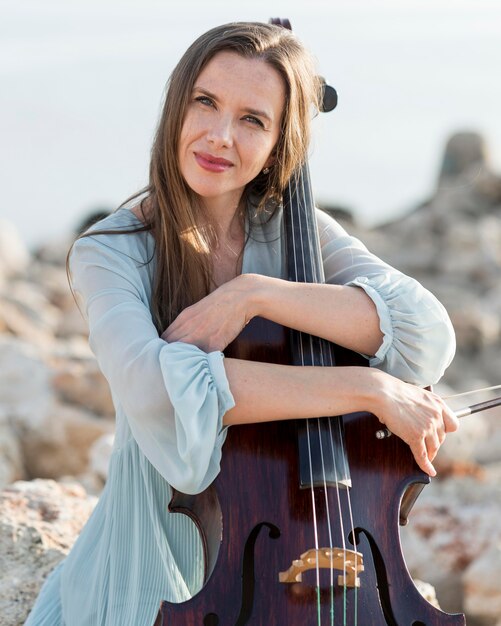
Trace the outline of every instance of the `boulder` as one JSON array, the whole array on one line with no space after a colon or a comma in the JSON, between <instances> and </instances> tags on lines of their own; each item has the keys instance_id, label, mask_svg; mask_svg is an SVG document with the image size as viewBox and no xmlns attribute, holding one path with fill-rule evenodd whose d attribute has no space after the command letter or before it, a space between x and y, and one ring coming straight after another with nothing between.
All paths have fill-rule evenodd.
<instances>
[{"instance_id":1,"label":"boulder","mask_svg":"<svg viewBox=\"0 0 501 626\"><path fill-rule=\"evenodd\" d=\"M28 428L35 428L44 421L54 397L51 382L51 370L42 357L40 350L24 341L5 335L0 335L0 370L3 374L0 378L0 416L7 416L14 422Z\"/></svg>"},{"instance_id":2,"label":"boulder","mask_svg":"<svg viewBox=\"0 0 501 626\"><path fill-rule=\"evenodd\" d=\"M450 181L462 176L466 175L473 170L485 167L487 160L487 149L486 144L482 136L476 132L468 131L456 132L446 143L439 178L439 186L446 184Z\"/></svg>"},{"instance_id":3,"label":"boulder","mask_svg":"<svg viewBox=\"0 0 501 626\"><path fill-rule=\"evenodd\" d=\"M54 389L62 401L73 404L100 415L114 416L115 411L108 383L99 368L95 359L93 358L68 361L62 360L56 363L52 381Z\"/></svg>"},{"instance_id":4,"label":"boulder","mask_svg":"<svg viewBox=\"0 0 501 626\"><path fill-rule=\"evenodd\" d=\"M476 459L477 448L486 440L489 430L488 424L485 418L481 413L470 418L462 418L459 429L447 436L438 453L434 463L435 467L441 478L452 473L476 473L480 476L482 472Z\"/></svg>"},{"instance_id":5,"label":"boulder","mask_svg":"<svg viewBox=\"0 0 501 626\"><path fill-rule=\"evenodd\" d=\"M105 434L111 434L114 429L114 423L110 420L101 419L89 412L75 406L55 402L51 407L43 424L38 429L25 429L22 434L21 444L26 472L30 477L57 478L68 475L76 477L89 471L89 455L92 444Z\"/></svg>"},{"instance_id":6,"label":"boulder","mask_svg":"<svg viewBox=\"0 0 501 626\"><path fill-rule=\"evenodd\" d=\"M89 468L90 472L105 481L108 475L109 463L113 448L114 442L114 434L110 433L106 433L93 442L89 451Z\"/></svg>"},{"instance_id":7,"label":"boulder","mask_svg":"<svg viewBox=\"0 0 501 626\"><path fill-rule=\"evenodd\" d=\"M0 300L2 311L0 315L4 329L12 334L32 343L47 347L50 343L58 325L61 314L58 308L51 304L41 286L22 279L8 281L9 285L0 290Z\"/></svg>"},{"instance_id":8,"label":"boulder","mask_svg":"<svg viewBox=\"0 0 501 626\"><path fill-rule=\"evenodd\" d=\"M0 219L0 284L4 282L9 277L21 274L26 270L30 261L30 255L17 229L12 222L4 219Z\"/></svg>"},{"instance_id":9,"label":"boulder","mask_svg":"<svg viewBox=\"0 0 501 626\"><path fill-rule=\"evenodd\" d=\"M478 624L497 624L501 614L501 543L495 543L484 551L471 564L462 575L462 579L465 601L465 610Z\"/></svg>"},{"instance_id":10,"label":"boulder","mask_svg":"<svg viewBox=\"0 0 501 626\"><path fill-rule=\"evenodd\" d=\"M17 480L23 479L26 477L21 447L18 434L7 419L0 419L0 489Z\"/></svg>"},{"instance_id":11,"label":"boulder","mask_svg":"<svg viewBox=\"0 0 501 626\"><path fill-rule=\"evenodd\" d=\"M20 626L24 623L46 577L68 552L93 509L97 499L88 496L83 488L77 484L59 484L50 480L36 480L28 482L17 482L0 492L0 625L5 626Z\"/></svg>"},{"instance_id":12,"label":"boulder","mask_svg":"<svg viewBox=\"0 0 501 626\"><path fill-rule=\"evenodd\" d=\"M501 529L499 522L501 515L501 488L498 480L494 480L486 473L482 479L466 476L456 476L442 480L434 480L431 486L426 487L412 510L408 526L402 528L401 536L406 561L412 576L429 582L435 587L439 603L444 610L452 612L470 611L472 604L476 606L476 598L488 597L491 606L497 606L501 599L501 584L493 585L492 580L482 576L474 583L479 561L482 565L487 554L496 561L499 550L495 547L501 545ZM497 622L489 618L484 624L494 626Z\"/></svg>"}]
</instances>

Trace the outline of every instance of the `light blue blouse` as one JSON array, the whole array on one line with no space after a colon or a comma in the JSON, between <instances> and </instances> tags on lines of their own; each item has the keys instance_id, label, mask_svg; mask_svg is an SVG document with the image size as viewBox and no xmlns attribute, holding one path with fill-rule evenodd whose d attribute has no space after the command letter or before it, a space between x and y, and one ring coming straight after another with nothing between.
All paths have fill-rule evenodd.
<instances>
[{"instance_id":1,"label":"light blue blouse","mask_svg":"<svg viewBox=\"0 0 501 626\"><path fill-rule=\"evenodd\" d=\"M225 373L222 352L207 354L192 345L162 341L153 325L150 309L155 262L153 237L146 232L132 234L98 235L77 240L70 261L74 289L86 312L90 329L89 343L109 383L116 411L116 434L107 483L95 509L71 551L47 579L25 626L152 626L162 599L177 602L189 599L202 585L202 550L197 534L187 516L167 513L172 486L185 493L199 493L217 477L226 430L222 426L223 415L234 403ZM355 285L365 290L376 306L385 340L370 364L411 383L423 385L437 382L454 355L455 341L451 324L443 306L423 286L379 260L328 216L318 210L317 215L326 282ZM242 272L284 277L284 266L281 245L281 213L266 223L256 218L244 251ZM139 224L132 211L122 208L93 227L101 229L129 229Z\"/></svg>"}]
</instances>

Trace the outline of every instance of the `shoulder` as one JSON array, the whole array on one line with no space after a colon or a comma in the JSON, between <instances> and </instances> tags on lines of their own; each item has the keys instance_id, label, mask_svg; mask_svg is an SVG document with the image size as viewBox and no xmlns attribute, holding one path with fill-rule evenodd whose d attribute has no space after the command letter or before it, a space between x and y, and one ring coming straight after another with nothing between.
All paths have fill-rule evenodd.
<instances>
[{"instance_id":1,"label":"shoulder","mask_svg":"<svg viewBox=\"0 0 501 626\"><path fill-rule=\"evenodd\" d=\"M349 235L345 229L331 216L326 212L318 208L315 209L317 225L320 236L327 235L331 238L334 237L348 237Z\"/></svg>"},{"instance_id":2,"label":"shoulder","mask_svg":"<svg viewBox=\"0 0 501 626\"><path fill-rule=\"evenodd\" d=\"M316 208L316 217L320 243L323 254L330 254L337 251L346 250L351 255L357 252L363 255L370 254L366 246L361 240L346 231L344 227L334 218L324 211Z\"/></svg>"},{"instance_id":3,"label":"shoulder","mask_svg":"<svg viewBox=\"0 0 501 626\"><path fill-rule=\"evenodd\" d=\"M85 231L85 234L94 237L116 235L120 237L121 234L127 235L128 233L139 234L132 232L142 227L142 223L132 210L125 208L120 208L110 214L102 219L96 222Z\"/></svg>"},{"instance_id":4,"label":"shoulder","mask_svg":"<svg viewBox=\"0 0 501 626\"><path fill-rule=\"evenodd\" d=\"M120 257L123 261L127 260L138 265L143 265L151 261L154 253L154 239L148 231L137 231L141 226L140 220L128 209L121 208L100 220L87 229L83 235L78 238L72 246L71 257L75 257L84 252L99 255Z\"/></svg>"}]
</instances>

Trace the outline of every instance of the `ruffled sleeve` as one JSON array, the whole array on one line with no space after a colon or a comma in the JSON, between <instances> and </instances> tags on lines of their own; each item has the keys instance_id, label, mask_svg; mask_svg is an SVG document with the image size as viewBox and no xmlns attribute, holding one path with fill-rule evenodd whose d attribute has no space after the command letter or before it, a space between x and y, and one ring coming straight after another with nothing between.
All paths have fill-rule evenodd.
<instances>
[{"instance_id":1,"label":"ruffled sleeve","mask_svg":"<svg viewBox=\"0 0 501 626\"><path fill-rule=\"evenodd\" d=\"M70 261L73 289L84 306L89 326L89 342L101 369L108 381L116 408L125 414L131 431L142 452L170 485L185 493L202 492L217 476L226 431L222 426L222 417L234 404L223 367L223 354L219 352L207 354L194 346L182 343L169 344L160 338L154 325L148 303L147 266L144 259L137 260L128 248L135 235L100 235L79 239L73 247Z\"/></svg>"},{"instance_id":2,"label":"ruffled sleeve","mask_svg":"<svg viewBox=\"0 0 501 626\"><path fill-rule=\"evenodd\" d=\"M326 281L330 283L356 286L363 289L372 300L377 310L384 339L376 355L370 358L370 364L407 382L419 385L435 384L440 379L455 354L455 334L448 315L444 307L433 295L414 279L401 273L374 255L357 239L348 235L338 223L321 211L317 211L317 217Z\"/></svg>"}]
</instances>

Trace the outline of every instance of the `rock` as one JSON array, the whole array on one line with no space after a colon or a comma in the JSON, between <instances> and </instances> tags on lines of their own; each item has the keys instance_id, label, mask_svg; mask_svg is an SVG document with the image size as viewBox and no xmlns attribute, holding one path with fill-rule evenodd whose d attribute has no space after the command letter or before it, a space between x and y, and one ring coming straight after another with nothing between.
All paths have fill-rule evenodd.
<instances>
[{"instance_id":1,"label":"rock","mask_svg":"<svg viewBox=\"0 0 501 626\"><path fill-rule=\"evenodd\" d=\"M52 333L33 324L28 315L25 314L17 304L4 300L0 293L0 332L7 335L10 334L33 345L46 349L50 348L52 340Z\"/></svg>"},{"instance_id":2,"label":"rock","mask_svg":"<svg viewBox=\"0 0 501 626\"><path fill-rule=\"evenodd\" d=\"M109 463L112 452L114 441L114 434L110 433L106 433L96 440L94 442L91 446L89 452L89 457L90 461L89 466L91 472L100 477L103 481L107 479Z\"/></svg>"},{"instance_id":3,"label":"rock","mask_svg":"<svg viewBox=\"0 0 501 626\"><path fill-rule=\"evenodd\" d=\"M501 432L497 431L494 432L483 440L479 442L474 454L475 461L479 464L486 465L501 461Z\"/></svg>"},{"instance_id":4,"label":"rock","mask_svg":"<svg viewBox=\"0 0 501 626\"><path fill-rule=\"evenodd\" d=\"M38 247L34 252L34 257L43 264L57 266L64 268L69 249L73 242L74 238L70 236L51 240Z\"/></svg>"},{"instance_id":5,"label":"rock","mask_svg":"<svg viewBox=\"0 0 501 626\"><path fill-rule=\"evenodd\" d=\"M439 184L444 184L448 181L466 175L474 169L479 169L485 166L487 159L487 151L485 142L481 136L475 132L457 132L448 141L446 145L439 177Z\"/></svg>"},{"instance_id":6,"label":"rock","mask_svg":"<svg viewBox=\"0 0 501 626\"><path fill-rule=\"evenodd\" d=\"M87 338L88 334L88 326L86 321L81 312L77 307L74 301L71 306L67 304L66 312L60 319L56 332L56 336L65 339L71 338L76 335L80 335Z\"/></svg>"},{"instance_id":7,"label":"rock","mask_svg":"<svg viewBox=\"0 0 501 626\"><path fill-rule=\"evenodd\" d=\"M58 478L65 475L77 476L89 472L89 452L93 443L105 434L113 433L114 423L108 420L100 419L91 413L75 406L54 403L41 427L36 429L25 429L22 434L21 444L27 473L30 477Z\"/></svg>"},{"instance_id":8,"label":"rock","mask_svg":"<svg viewBox=\"0 0 501 626\"><path fill-rule=\"evenodd\" d=\"M62 371L65 367L64 363L68 364L73 361L77 362L82 361L87 361L95 358L89 346L88 338L78 335L74 335L66 338L55 337L51 344L48 356L54 366L54 376L57 371Z\"/></svg>"},{"instance_id":9,"label":"rock","mask_svg":"<svg viewBox=\"0 0 501 626\"><path fill-rule=\"evenodd\" d=\"M7 420L0 420L0 489L13 482L25 478L25 472L22 453L18 435L14 429Z\"/></svg>"},{"instance_id":10,"label":"rock","mask_svg":"<svg viewBox=\"0 0 501 626\"><path fill-rule=\"evenodd\" d=\"M456 432L449 434L446 438L439 451L434 463L435 467L441 479L447 474L454 473L454 469L459 470L461 464L468 469L469 474L477 471L476 467L478 464L475 457L475 454L480 443L486 439L489 430L487 422L481 413L470 419L463 418L459 428Z\"/></svg>"},{"instance_id":11,"label":"rock","mask_svg":"<svg viewBox=\"0 0 501 626\"><path fill-rule=\"evenodd\" d=\"M56 336L66 338L76 335L82 335L87 336L88 332L87 324L82 313L77 306L69 285L65 266L56 265L37 261L31 264L27 276L27 280L38 285L43 285L44 294L51 306L55 307L59 313L54 330Z\"/></svg>"},{"instance_id":12,"label":"rock","mask_svg":"<svg viewBox=\"0 0 501 626\"><path fill-rule=\"evenodd\" d=\"M0 219L0 284L8 277L22 274L28 266L30 259L30 255L19 234L14 224L4 219Z\"/></svg>"},{"instance_id":13,"label":"rock","mask_svg":"<svg viewBox=\"0 0 501 626\"><path fill-rule=\"evenodd\" d=\"M108 384L93 357L87 360L71 361L62 361L56 364L53 380L54 389L63 401L81 406L90 411L101 415L114 416L115 410Z\"/></svg>"},{"instance_id":14,"label":"rock","mask_svg":"<svg viewBox=\"0 0 501 626\"><path fill-rule=\"evenodd\" d=\"M469 608L471 587L465 586L463 575L468 571L477 571L475 563L486 554L496 557L497 552L492 548L501 545L501 529L499 522L501 515L501 487L498 481L479 480L468 476L456 477L441 481L437 479L425 489L413 508L408 526L402 528L401 536L406 562L413 577L427 581L435 587L440 604L445 611L460 612ZM475 595L490 597L492 605L501 600L501 584L493 591L491 581L479 579L475 587ZM498 472L501 477L501 464Z\"/></svg>"},{"instance_id":15,"label":"rock","mask_svg":"<svg viewBox=\"0 0 501 626\"><path fill-rule=\"evenodd\" d=\"M439 609L441 608L439 604L437 599L435 590L432 585L426 582L422 581L416 578L413 582L420 593L427 601L435 607Z\"/></svg>"},{"instance_id":16,"label":"rock","mask_svg":"<svg viewBox=\"0 0 501 626\"><path fill-rule=\"evenodd\" d=\"M458 343L462 349L471 352L477 352L481 350L485 347L499 341L500 337L501 324L498 315L485 309L482 305L474 302L471 302L450 311L450 317L456 332L456 336Z\"/></svg>"},{"instance_id":17,"label":"rock","mask_svg":"<svg viewBox=\"0 0 501 626\"><path fill-rule=\"evenodd\" d=\"M0 378L0 416L9 416L14 422L19 423L28 428L35 428L44 421L54 397L50 381L51 373L49 367L42 359L39 350L25 342L15 338L0 335L0 370L3 374Z\"/></svg>"},{"instance_id":18,"label":"rock","mask_svg":"<svg viewBox=\"0 0 501 626\"><path fill-rule=\"evenodd\" d=\"M421 579L428 581L436 591L439 603L443 610L450 611L461 611L463 602L462 585L460 573L453 568L450 563L441 558L441 554L437 554L436 542L432 539L433 531L427 527L422 528L420 524L422 517L426 515L426 509L423 513L419 510L413 510L408 526L401 528L401 535L403 550L408 568L414 580ZM441 516L432 511L430 519L434 521Z\"/></svg>"},{"instance_id":19,"label":"rock","mask_svg":"<svg viewBox=\"0 0 501 626\"><path fill-rule=\"evenodd\" d=\"M478 556L465 571L462 578L465 600L465 609L472 618L483 624L496 624L501 615L501 543L495 544Z\"/></svg>"},{"instance_id":20,"label":"rock","mask_svg":"<svg viewBox=\"0 0 501 626\"><path fill-rule=\"evenodd\" d=\"M41 287L25 280L11 280L8 286L0 291L0 302L2 306L1 316L4 325L8 331L31 343L37 342L42 346L47 346L53 336L61 315L60 311L50 303Z\"/></svg>"},{"instance_id":21,"label":"rock","mask_svg":"<svg viewBox=\"0 0 501 626\"><path fill-rule=\"evenodd\" d=\"M95 505L96 499L88 496L80 485L61 484L48 480L36 480L29 482L17 482L0 492L0 624L6 626L20 626L24 623L44 580L57 564L68 552Z\"/></svg>"},{"instance_id":22,"label":"rock","mask_svg":"<svg viewBox=\"0 0 501 626\"><path fill-rule=\"evenodd\" d=\"M92 496L99 497L103 489L105 482L100 476L89 470L89 471L76 475L61 476L58 480L58 483L63 484L72 484L77 483L82 486L87 493Z\"/></svg>"}]
</instances>

